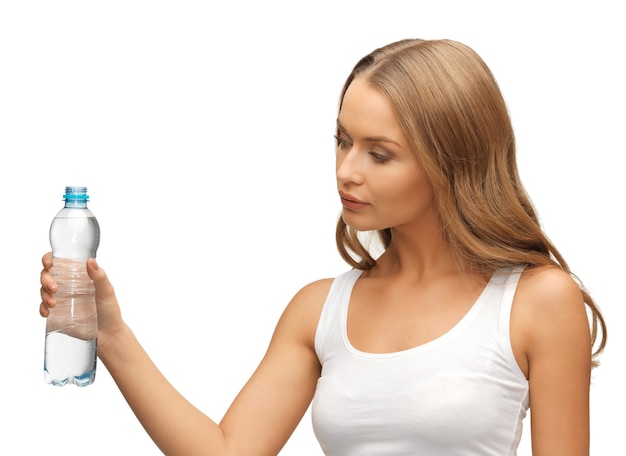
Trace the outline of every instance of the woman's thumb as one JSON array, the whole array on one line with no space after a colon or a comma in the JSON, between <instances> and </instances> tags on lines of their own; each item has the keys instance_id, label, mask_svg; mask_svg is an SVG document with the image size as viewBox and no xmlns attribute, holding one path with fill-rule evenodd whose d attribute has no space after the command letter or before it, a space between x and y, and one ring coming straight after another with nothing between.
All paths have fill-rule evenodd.
<instances>
[{"instance_id":1,"label":"woman's thumb","mask_svg":"<svg viewBox=\"0 0 626 456\"><path fill-rule=\"evenodd\" d=\"M89 276L93 281L96 293L96 297L100 299L114 298L114 289L107 276L104 269L100 268L98 264L94 258L90 258L87 262L87 271Z\"/></svg>"}]
</instances>

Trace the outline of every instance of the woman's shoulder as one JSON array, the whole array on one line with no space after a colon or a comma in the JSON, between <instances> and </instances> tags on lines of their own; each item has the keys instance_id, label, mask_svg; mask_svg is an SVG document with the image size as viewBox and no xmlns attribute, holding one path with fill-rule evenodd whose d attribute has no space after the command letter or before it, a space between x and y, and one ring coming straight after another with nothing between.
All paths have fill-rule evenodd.
<instances>
[{"instance_id":1,"label":"woman's shoulder","mask_svg":"<svg viewBox=\"0 0 626 456\"><path fill-rule=\"evenodd\" d=\"M335 277L324 278L315 280L303 286L295 295L292 300L292 304L296 306L313 307L320 307L324 304L334 282L343 283L352 283L360 275L361 271L353 269L351 269Z\"/></svg>"},{"instance_id":2,"label":"woman's shoulder","mask_svg":"<svg viewBox=\"0 0 626 456\"><path fill-rule=\"evenodd\" d=\"M511 321L512 341L517 341L528 359L535 358L540 354L564 352L568 345L564 341L571 341L569 348L573 347L573 341L583 342L589 338L589 325L583 295L579 285L570 273L554 266L528 267L521 275L513 303Z\"/></svg>"},{"instance_id":3,"label":"woman's shoulder","mask_svg":"<svg viewBox=\"0 0 626 456\"><path fill-rule=\"evenodd\" d=\"M582 295L580 287L571 274L564 270L555 266L547 265L545 266L527 267L521 275L518 287L518 295L527 298L525 306L535 307L558 306L569 302L576 301L582 304Z\"/></svg>"},{"instance_id":4,"label":"woman's shoulder","mask_svg":"<svg viewBox=\"0 0 626 456\"><path fill-rule=\"evenodd\" d=\"M329 291L335 278L322 278L308 283L297 291L285 309L284 315L301 322L308 322L316 324Z\"/></svg>"},{"instance_id":5,"label":"woman's shoulder","mask_svg":"<svg viewBox=\"0 0 626 456\"><path fill-rule=\"evenodd\" d=\"M277 333L284 334L291 334L292 340L298 340L314 351L314 342L315 334L324 303L334 279L332 278L325 278L316 280L307 284L297 291L282 313L277 326Z\"/></svg>"},{"instance_id":6,"label":"woman's shoulder","mask_svg":"<svg viewBox=\"0 0 626 456\"><path fill-rule=\"evenodd\" d=\"M329 291L331 284L336 279L332 277L328 277L315 280L303 286L298 292L295 296L302 295L311 295L309 294L317 295L321 293L325 294Z\"/></svg>"}]
</instances>

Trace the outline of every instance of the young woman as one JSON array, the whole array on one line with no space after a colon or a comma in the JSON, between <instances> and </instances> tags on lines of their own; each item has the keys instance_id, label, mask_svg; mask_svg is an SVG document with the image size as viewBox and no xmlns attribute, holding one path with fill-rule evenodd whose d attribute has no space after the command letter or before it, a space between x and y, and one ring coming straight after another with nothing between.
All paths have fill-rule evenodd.
<instances>
[{"instance_id":1,"label":"young woman","mask_svg":"<svg viewBox=\"0 0 626 456\"><path fill-rule=\"evenodd\" d=\"M265 356L218 425L185 400L159 372L123 320L112 285L93 258L86 265L95 284L99 319L98 354L143 426L162 451L170 455L277 455L311 403L314 429L324 453L331 455L514 455L520 439L523 418L530 407L533 455L587 455L589 451L589 385L593 358L604 348L606 329L602 315L581 284L574 279L561 255L545 236L519 178L515 158L515 141L505 102L489 69L474 51L455 41L403 40L374 51L357 64L343 87L337 121L336 178L343 211L337 227L338 250L352 268L338 278L321 280L303 287L285 308ZM43 256L41 316L46 317L55 304L50 253ZM368 250L372 232L384 250L378 257Z\"/></svg>"}]
</instances>

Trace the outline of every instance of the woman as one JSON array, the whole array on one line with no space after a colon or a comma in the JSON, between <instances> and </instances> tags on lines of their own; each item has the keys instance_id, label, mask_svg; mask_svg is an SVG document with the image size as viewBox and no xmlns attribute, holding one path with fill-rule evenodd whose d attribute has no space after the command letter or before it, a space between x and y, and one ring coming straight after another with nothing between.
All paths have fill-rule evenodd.
<instances>
[{"instance_id":1,"label":"woman","mask_svg":"<svg viewBox=\"0 0 626 456\"><path fill-rule=\"evenodd\" d=\"M574 279L561 255L545 236L517 174L514 136L504 100L489 69L472 49L454 41L403 40L374 51L357 64L344 85L337 122L336 177L343 209L336 232L340 254L354 268L337 278L320 280L303 287L287 306L276 327L265 357L218 425L186 401L160 373L122 319L112 285L93 258L86 265L95 284L99 318L98 354L147 432L165 454L277 455L311 403L314 430L326 455L491 455L516 454L523 418L530 407L533 455L587 455L589 451L589 383L593 360L604 348L606 329L601 313L580 283ZM43 257L41 315L46 317L54 306L55 285L49 273L52 259L49 253ZM380 256L369 252L371 232L384 248ZM587 309L593 317L590 331Z\"/></svg>"}]
</instances>

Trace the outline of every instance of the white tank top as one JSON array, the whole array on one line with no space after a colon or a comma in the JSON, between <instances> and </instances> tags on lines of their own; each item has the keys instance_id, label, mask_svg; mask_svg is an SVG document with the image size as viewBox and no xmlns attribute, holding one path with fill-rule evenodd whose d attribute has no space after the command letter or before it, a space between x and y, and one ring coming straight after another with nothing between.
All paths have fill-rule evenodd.
<instances>
[{"instance_id":1,"label":"white tank top","mask_svg":"<svg viewBox=\"0 0 626 456\"><path fill-rule=\"evenodd\" d=\"M392 456L413 455L436 456L495 456L516 455L522 431L522 421L529 407L528 382L516 363L510 343L509 326L511 305L522 268L500 270L494 275L466 315L447 333L425 344L403 351L381 354L366 353L352 347L347 336L347 316L351 292L362 271L355 270L348 271L334 280L322 311L315 338L315 347L322 369L312 404L312 418L314 432L325 454L335 456Z\"/></svg>"}]
</instances>

